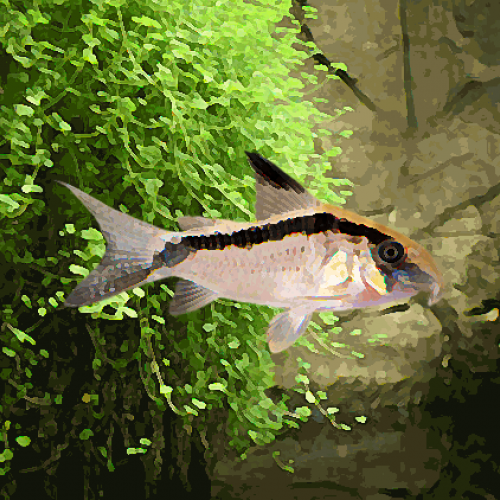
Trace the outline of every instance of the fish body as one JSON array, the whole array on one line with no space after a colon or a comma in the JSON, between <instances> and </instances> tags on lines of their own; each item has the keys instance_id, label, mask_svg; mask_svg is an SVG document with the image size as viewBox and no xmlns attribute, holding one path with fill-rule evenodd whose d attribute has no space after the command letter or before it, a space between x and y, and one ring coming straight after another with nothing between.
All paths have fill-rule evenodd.
<instances>
[{"instance_id":1,"label":"fish body","mask_svg":"<svg viewBox=\"0 0 500 500\"><path fill-rule=\"evenodd\" d=\"M65 305L71 307L87 305L150 282L174 276L180 278L168 311L175 316L201 308L220 297L287 309L271 321L268 331L268 340L271 352L279 352L290 346L305 330L313 312L325 310L342 311L379 305L407 299L422 291L430 294L429 305L437 302L442 295L443 279L431 255L420 245L396 231L342 208L323 203L311 195L294 179L257 153L246 153L256 177L256 221L245 223L196 217L179 218L180 232L166 231L114 210L75 187L62 183L73 192L96 218L107 242L106 253L101 263L79 284L66 300Z\"/></svg>"}]
</instances>

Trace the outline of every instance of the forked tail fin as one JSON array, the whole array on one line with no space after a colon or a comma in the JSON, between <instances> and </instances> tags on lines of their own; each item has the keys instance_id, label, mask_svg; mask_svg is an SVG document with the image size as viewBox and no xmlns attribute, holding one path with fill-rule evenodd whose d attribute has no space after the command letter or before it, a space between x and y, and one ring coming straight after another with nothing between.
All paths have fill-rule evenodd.
<instances>
[{"instance_id":1,"label":"forked tail fin","mask_svg":"<svg viewBox=\"0 0 500 500\"><path fill-rule=\"evenodd\" d=\"M78 307L91 304L112 296L126 290L140 286L146 283L170 276L171 272L168 265L168 255L159 256L165 249L165 243L178 233L163 230L111 208L80 190L68 184L58 181L73 193L95 217L107 242L106 252L101 262L83 281L79 283L63 304L68 307Z\"/></svg>"}]
</instances>

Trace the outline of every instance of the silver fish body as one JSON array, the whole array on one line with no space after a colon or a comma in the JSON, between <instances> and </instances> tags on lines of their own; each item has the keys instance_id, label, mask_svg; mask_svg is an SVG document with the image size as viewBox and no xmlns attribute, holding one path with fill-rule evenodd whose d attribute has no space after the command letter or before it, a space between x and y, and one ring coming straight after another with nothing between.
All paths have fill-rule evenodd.
<instances>
[{"instance_id":1,"label":"silver fish body","mask_svg":"<svg viewBox=\"0 0 500 500\"><path fill-rule=\"evenodd\" d=\"M190 312L206 305L220 297L287 309L272 320L268 330L268 342L272 352L279 352L290 346L305 330L313 312L320 310L340 311L373 306L407 299L422 291L430 293L429 305L440 299L443 287L443 279L431 256L424 248L398 232L336 206L324 204L312 196L295 180L257 153L246 153L255 172L257 192L256 211L258 221L246 223L197 217L180 217L181 232L166 231L114 210L74 187L63 183L75 194L96 218L107 241L106 253L101 263L79 284L66 300L65 305L72 307L87 305L149 282L174 276L179 278L169 311L174 315Z\"/></svg>"}]
</instances>

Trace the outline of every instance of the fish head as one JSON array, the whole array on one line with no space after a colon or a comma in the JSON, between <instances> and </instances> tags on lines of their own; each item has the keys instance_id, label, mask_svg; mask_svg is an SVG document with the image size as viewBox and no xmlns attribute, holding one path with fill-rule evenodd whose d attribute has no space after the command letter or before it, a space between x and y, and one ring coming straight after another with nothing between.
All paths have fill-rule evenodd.
<instances>
[{"instance_id":1,"label":"fish head","mask_svg":"<svg viewBox=\"0 0 500 500\"><path fill-rule=\"evenodd\" d=\"M375 264L385 281L387 293L395 295L410 296L423 292L429 295L428 304L430 306L435 304L443 297L444 283L443 277L430 253L419 244L402 235L398 234L394 237L380 243L372 248L372 253Z\"/></svg>"},{"instance_id":2,"label":"fish head","mask_svg":"<svg viewBox=\"0 0 500 500\"><path fill-rule=\"evenodd\" d=\"M428 306L434 305L442 298L444 287L443 277L431 254L422 246L408 237L390 228L351 212L335 207L329 211L339 220L337 228L331 239L333 257L330 264L330 273L324 273L325 282L322 287L324 295L335 295L336 290L342 289L344 298L349 307L357 308L385 304L389 302L408 299L422 292L429 295ZM341 278L339 279L337 250L344 251L344 262L349 263Z\"/></svg>"}]
</instances>

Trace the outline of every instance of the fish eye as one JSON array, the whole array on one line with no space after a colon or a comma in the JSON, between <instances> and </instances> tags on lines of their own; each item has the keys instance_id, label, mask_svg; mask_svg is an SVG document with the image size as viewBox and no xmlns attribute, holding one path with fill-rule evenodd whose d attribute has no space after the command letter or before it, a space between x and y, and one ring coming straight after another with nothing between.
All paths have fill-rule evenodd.
<instances>
[{"instance_id":1,"label":"fish eye","mask_svg":"<svg viewBox=\"0 0 500 500\"><path fill-rule=\"evenodd\" d=\"M377 252L378 256L382 261L384 263L392 265L398 264L405 258L406 254L404 246L400 243L396 241L392 240L388 240L383 242L378 245Z\"/></svg>"}]
</instances>

